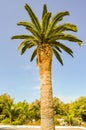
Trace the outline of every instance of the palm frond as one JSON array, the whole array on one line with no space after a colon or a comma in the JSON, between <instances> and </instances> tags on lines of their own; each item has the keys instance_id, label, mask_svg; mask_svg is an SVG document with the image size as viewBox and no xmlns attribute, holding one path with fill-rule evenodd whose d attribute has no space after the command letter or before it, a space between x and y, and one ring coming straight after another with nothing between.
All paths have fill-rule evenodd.
<instances>
[{"instance_id":1,"label":"palm frond","mask_svg":"<svg viewBox=\"0 0 86 130\"><path fill-rule=\"evenodd\" d=\"M27 27L28 27L28 26L32 28L33 26L34 25L30 22L22 21L21 21L16 24L20 26L21 25Z\"/></svg>"},{"instance_id":2,"label":"palm frond","mask_svg":"<svg viewBox=\"0 0 86 130\"><path fill-rule=\"evenodd\" d=\"M42 15L42 20L47 12L47 5L45 4L44 3Z\"/></svg>"},{"instance_id":3,"label":"palm frond","mask_svg":"<svg viewBox=\"0 0 86 130\"><path fill-rule=\"evenodd\" d=\"M57 51L53 48L53 52L59 62L63 65L63 63L62 59Z\"/></svg>"},{"instance_id":4,"label":"palm frond","mask_svg":"<svg viewBox=\"0 0 86 130\"><path fill-rule=\"evenodd\" d=\"M25 45L29 44L33 44L35 47L37 45L37 41L36 43L35 39L27 39L22 42L21 43L18 47L19 52Z\"/></svg>"},{"instance_id":5,"label":"palm frond","mask_svg":"<svg viewBox=\"0 0 86 130\"><path fill-rule=\"evenodd\" d=\"M63 20L63 17L67 15L69 15L69 11L63 11L65 12L60 12L53 16L55 17L52 18L52 21L51 24L53 28L59 21Z\"/></svg>"},{"instance_id":6,"label":"palm frond","mask_svg":"<svg viewBox=\"0 0 86 130\"><path fill-rule=\"evenodd\" d=\"M55 49L61 53L62 53L61 49L57 46L54 46Z\"/></svg>"},{"instance_id":7,"label":"palm frond","mask_svg":"<svg viewBox=\"0 0 86 130\"><path fill-rule=\"evenodd\" d=\"M58 46L56 42L55 43L51 43L50 45L55 48L55 49L61 53L62 51L59 46Z\"/></svg>"},{"instance_id":8,"label":"palm frond","mask_svg":"<svg viewBox=\"0 0 86 130\"><path fill-rule=\"evenodd\" d=\"M67 34L61 33L60 34L58 33L54 35L53 35L48 38L48 42L53 42L57 40L67 40L72 42L76 42L77 44L81 46L82 45L82 41L75 36L71 34Z\"/></svg>"},{"instance_id":9,"label":"palm frond","mask_svg":"<svg viewBox=\"0 0 86 130\"><path fill-rule=\"evenodd\" d=\"M73 58L73 51L68 47L64 45L59 42L55 42L54 44L55 48L56 46L62 49L67 53L71 55Z\"/></svg>"},{"instance_id":10,"label":"palm frond","mask_svg":"<svg viewBox=\"0 0 86 130\"><path fill-rule=\"evenodd\" d=\"M69 54L73 57L73 51L68 47L64 45L59 42L58 41L58 46L63 49L63 50Z\"/></svg>"},{"instance_id":11,"label":"palm frond","mask_svg":"<svg viewBox=\"0 0 86 130\"><path fill-rule=\"evenodd\" d=\"M27 11L30 17L32 22L36 28L37 30L41 32L41 29L39 21L35 14L32 10L28 4L27 5L26 3L25 8Z\"/></svg>"},{"instance_id":12,"label":"palm frond","mask_svg":"<svg viewBox=\"0 0 86 130\"><path fill-rule=\"evenodd\" d=\"M41 36L37 29L35 28L33 24L29 22L23 22L25 21L21 22L18 22L17 25L21 26L19 25L25 26L27 30L33 34L36 38L37 39L38 39L40 43L41 41Z\"/></svg>"},{"instance_id":13,"label":"palm frond","mask_svg":"<svg viewBox=\"0 0 86 130\"><path fill-rule=\"evenodd\" d=\"M25 40L22 42L21 43L18 47L18 51L21 51L22 48L28 44L29 44L28 40Z\"/></svg>"},{"instance_id":14,"label":"palm frond","mask_svg":"<svg viewBox=\"0 0 86 130\"><path fill-rule=\"evenodd\" d=\"M29 49L34 46L31 42L30 44L26 44L21 50L21 55L25 53L24 52L28 49Z\"/></svg>"},{"instance_id":15,"label":"palm frond","mask_svg":"<svg viewBox=\"0 0 86 130\"><path fill-rule=\"evenodd\" d=\"M37 54L37 47L33 52L32 56L31 57L30 61L34 61L33 60Z\"/></svg>"},{"instance_id":16,"label":"palm frond","mask_svg":"<svg viewBox=\"0 0 86 130\"><path fill-rule=\"evenodd\" d=\"M25 40L22 42L21 43L18 47L18 51L22 51L21 50L24 46L28 44L28 40Z\"/></svg>"},{"instance_id":17,"label":"palm frond","mask_svg":"<svg viewBox=\"0 0 86 130\"><path fill-rule=\"evenodd\" d=\"M14 35L16 36L12 36L11 39L25 39L32 38L32 36L26 35Z\"/></svg>"},{"instance_id":18,"label":"palm frond","mask_svg":"<svg viewBox=\"0 0 86 130\"><path fill-rule=\"evenodd\" d=\"M53 35L53 32L52 35L51 34L48 38L47 36L47 41L51 43L55 42L57 40L62 40L62 37L65 35L63 33L59 33L61 34L57 33Z\"/></svg>"},{"instance_id":19,"label":"palm frond","mask_svg":"<svg viewBox=\"0 0 86 130\"><path fill-rule=\"evenodd\" d=\"M45 33L48 27L51 16L51 13L46 13L42 20L42 31Z\"/></svg>"},{"instance_id":20,"label":"palm frond","mask_svg":"<svg viewBox=\"0 0 86 130\"><path fill-rule=\"evenodd\" d=\"M69 23L65 23L63 24L62 24L58 26L54 27L54 29L52 31L53 35L57 33L59 33L65 31L70 31L77 32L78 30L76 25ZM51 35L52 35L52 34L51 33Z\"/></svg>"},{"instance_id":21,"label":"palm frond","mask_svg":"<svg viewBox=\"0 0 86 130\"><path fill-rule=\"evenodd\" d=\"M46 38L45 38L47 27L48 29L49 22L51 17L51 13L46 13L42 20L42 31L41 36L42 42L44 42Z\"/></svg>"},{"instance_id":22,"label":"palm frond","mask_svg":"<svg viewBox=\"0 0 86 130\"><path fill-rule=\"evenodd\" d=\"M23 55L26 50L28 45L26 45L22 48L21 49L21 55Z\"/></svg>"},{"instance_id":23,"label":"palm frond","mask_svg":"<svg viewBox=\"0 0 86 130\"><path fill-rule=\"evenodd\" d=\"M67 11L63 12L61 12L56 14L52 19L48 29L47 31L47 35L48 37L51 33L56 24L62 20L64 16L69 15L69 12Z\"/></svg>"}]
</instances>

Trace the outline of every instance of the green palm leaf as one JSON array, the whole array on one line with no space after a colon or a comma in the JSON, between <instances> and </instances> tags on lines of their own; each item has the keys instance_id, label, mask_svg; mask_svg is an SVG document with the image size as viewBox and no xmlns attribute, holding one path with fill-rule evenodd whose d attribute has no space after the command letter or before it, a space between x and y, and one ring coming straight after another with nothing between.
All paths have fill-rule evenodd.
<instances>
[{"instance_id":1,"label":"green palm leaf","mask_svg":"<svg viewBox=\"0 0 86 130\"><path fill-rule=\"evenodd\" d=\"M68 40L69 41L79 43L77 44L81 46L82 45L82 41L73 35L71 34L66 34L62 33L58 34L58 33L54 35L53 35L48 38L48 42L53 42L57 40Z\"/></svg>"},{"instance_id":2,"label":"green palm leaf","mask_svg":"<svg viewBox=\"0 0 86 130\"><path fill-rule=\"evenodd\" d=\"M21 50L27 43L28 45L28 40L25 40L22 42L21 43L18 47L18 51L22 51Z\"/></svg>"},{"instance_id":3,"label":"green palm leaf","mask_svg":"<svg viewBox=\"0 0 86 130\"><path fill-rule=\"evenodd\" d=\"M63 65L63 62L58 52L53 48L53 52L59 62Z\"/></svg>"},{"instance_id":4,"label":"green palm leaf","mask_svg":"<svg viewBox=\"0 0 86 130\"><path fill-rule=\"evenodd\" d=\"M54 44L54 43L50 45L55 48L55 49L61 53L62 52L58 45L56 43Z\"/></svg>"},{"instance_id":5,"label":"green palm leaf","mask_svg":"<svg viewBox=\"0 0 86 130\"><path fill-rule=\"evenodd\" d=\"M21 55L25 53L24 52L28 49L29 49L34 46L33 44L29 43L30 44L27 43L21 50Z\"/></svg>"},{"instance_id":6,"label":"green palm leaf","mask_svg":"<svg viewBox=\"0 0 86 130\"><path fill-rule=\"evenodd\" d=\"M29 39L33 37L34 36L24 35L14 35L16 36L12 36L11 39L28 39L29 37Z\"/></svg>"},{"instance_id":7,"label":"green palm leaf","mask_svg":"<svg viewBox=\"0 0 86 130\"><path fill-rule=\"evenodd\" d=\"M76 25L68 23L64 23L66 24L62 24L60 25L55 27L52 31L53 35L57 33L59 33L65 31L72 31L77 32L78 30ZM52 34L51 33L51 35L52 35Z\"/></svg>"},{"instance_id":8,"label":"green palm leaf","mask_svg":"<svg viewBox=\"0 0 86 130\"><path fill-rule=\"evenodd\" d=\"M41 36L39 32L34 26L32 23L23 21L24 22L18 22L17 25L21 26L19 25L25 26L27 30L31 32L36 38L37 36L37 38L41 43Z\"/></svg>"},{"instance_id":9,"label":"green palm leaf","mask_svg":"<svg viewBox=\"0 0 86 130\"><path fill-rule=\"evenodd\" d=\"M45 38L47 27L48 29L49 22L51 17L51 13L46 13L42 20L42 32L41 36L42 42L46 42L45 41L46 38Z\"/></svg>"},{"instance_id":10,"label":"green palm leaf","mask_svg":"<svg viewBox=\"0 0 86 130\"><path fill-rule=\"evenodd\" d=\"M25 8L27 11L30 17L32 22L38 31L41 32L41 29L40 24L38 20L38 19L35 14L32 10L28 4L27 5L26 3Z\"/></svg>"},{"instance_id":11,"label":"green palm leaf","mask_svg":"<svg viewBox=\"0 0 86 130\"><path fill-rule=\"evenodd\" d=\"M52 19L51 24L50 22L49 29L47 31L47 35L48 37L51 33L54 27L58 22L62 20L64 16L69 15L69 12L67 11L63 12L61 12L56 14Z\"/></svg>"},{"instance_id":12,"label":"green palm leaf","mask_svg":"<svg viewBox=\"0 0 86 130\"><path fill-rule=\"evenodd\" d=\"M43 18L47 12L47 7L45 3L43 7L42 20Z\"/></svg>"},{"instance_id":13,"label":"green palm leaf","mask_svg":"<svg viewBox=\"0 0 86 130\"><path fill-rule=\"evenodd\" d=\"M18 47L18 51L22 51L20 50L25 46L30 43L28 40L25 40L22 42L21 43Z\"/></svg>"},{"instance_id":14,"label":"green palm leaf","mask_svg":"<svg viewBox=\"0 0 86 130\"><path fill-rule=\"evenodd\" d=\"M46 13L42 20L42 31L45 33L49 24L50 19L51 17L51 13Z\"/></svg>"},{"instance_id":15,"label":"green palm leaf","mask_svg":"<svg viewBox=\"0 0 86 130\"><path fill-rule=\"evenodd\" d=\"M35 38L31 39L27 39L22 42L21 43L18 48L19 52L25 45L29 44L33 44L35 47L37 44L37 42L33 39Z\"/></svg>"},{"instance_id":16,"label":"green palm leaf","mask_svg":"<svg viewBox=\"0 0 86 130\"><path fill-rule=\"evenodd\" d=\"M73 57L73 51L68 47L64 45L59 42L58 41L58 46L63 49L63 50L69 54Z\"/></svg>"},{"instance_id":17,"label":"green palm leaf","mask_svg":"<svg viewBox=\"0 0 86 130\"><path fill-rule=\"evenodd\" d=\"M68 47L64 45L59 42L56 42L53 44L55 48L56 47L62 48L62 49L73 57L73 51Z\"/></svg>"},{"instance_id":18,"label":"green palm leaf","mask_svg":"<svg viewBox=\"0 0 86 130\"><path fill-rule=\"evenodd\" d=\"M28 47L28 45L26 45L22 48L21 49L21 54L22 56Z\"/></svg>"},{"instance_id":19,"label":"green palm leaf","mask_svg":"<svg viewBox=\"0 0 86 130\"><path fill-rule=\"evenodd\" d=\"M31 60L29 61L33 61L33 60L37 54L37 47L33 52L32 57L31 55Z\"/></svg>"},{"instance_id":20,"label":"green palm leaf","mask_svg":"<svg viewBox=\"0 0 86 130\"><path fill-rule=\"evenodd\" d=\"M63 11L65 12L56 13L58 14L54 15L53 19L52 17L51 27L54 27L58 22L62 20L64 16L69 15L69 12L67 11Z\"/></svg>"}]
</instances>

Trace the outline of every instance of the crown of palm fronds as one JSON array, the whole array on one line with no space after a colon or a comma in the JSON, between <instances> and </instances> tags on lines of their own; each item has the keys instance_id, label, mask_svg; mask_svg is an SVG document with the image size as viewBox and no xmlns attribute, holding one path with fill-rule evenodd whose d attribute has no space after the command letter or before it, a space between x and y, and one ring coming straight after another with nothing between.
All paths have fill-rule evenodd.
<instances>
[{"instance_id":1,"label":"crown of palm fronds","mask_svg":"<svg viewBox=\"0 0 86 130\"><path fill-rule=\"evenodd\" d=\"M53 52L60 63L63 64L63 62L60 56L59 52L63 52L61 51L63 50L72 56L73 56L73 51L68 47L59 42L59 40L65 40L73 42L75 42L79 45L82 45L82 41L75 36L71 34L65 33L65 31L70 31L77 32L78 30L76 25L70 23L58 24L62 19L63 21L64 16L70 15L68 11L60 12L53 16L52 16L51 12L48 12L47 7L46 5L43 6L42 19L41 24L39 21L37 17L28 4L27 5L26 3L25 8L31 20L30 22L24 21L16 23L18 24L16 25L23 26L30 32L30 35L16 35L11 38L14 39L23 39L23 40L17 49L22 52L20 53L22 54L27 50L25 49L29 49L34 46L38 46L40 44L47 44L51 45ZM31 57L31 61L33 60L37 53L37 48L36 48L33 53Z\"/></svg>"}]
</instances>

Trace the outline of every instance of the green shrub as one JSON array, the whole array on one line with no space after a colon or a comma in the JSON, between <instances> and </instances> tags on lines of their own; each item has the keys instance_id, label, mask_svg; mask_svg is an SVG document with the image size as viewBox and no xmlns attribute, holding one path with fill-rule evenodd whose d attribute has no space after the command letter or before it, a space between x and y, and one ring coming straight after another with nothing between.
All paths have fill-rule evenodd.
<instances>
[{"instance_id":1,"label":"green shrub","mask_svg":"<svg viewBox=\"0 0 86 130\"><path fill-rule=\"evenodd\" d=\"M3 124L9 124L10 123L10 119L8 118L6 118L0 122Z\"/></svg>"},{"instance_id":2,"label":"green shrub","mask_svg":"<svg viewBox=\"0 0 86 130\"><path fill-rule=\"evenodd\" d=\"M20 120L16 120L12 122L12 125L22 125L22 122Z\"/></svg>"}]
</instances>

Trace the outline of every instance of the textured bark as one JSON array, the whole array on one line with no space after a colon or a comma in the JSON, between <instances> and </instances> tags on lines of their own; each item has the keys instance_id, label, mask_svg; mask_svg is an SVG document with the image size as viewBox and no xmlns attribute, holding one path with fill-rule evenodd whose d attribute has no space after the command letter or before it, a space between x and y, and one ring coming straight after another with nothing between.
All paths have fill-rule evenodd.
<instances>
[{"instance_id":1,"label":"textured bark","mask_svg":"<svg viewBox=\"0 0 86 130\"><path fill-rule=\"evenodd\" d=\"M38 63L40 75L40 87L41 103L41 130L55 130L54 122L53 111L53 100L52 87L51 74L52 58L52 51L51 46L50 46L47 44L43 44L39 45L37 52L38 59Z\"/></svg>"}]
</instances>

